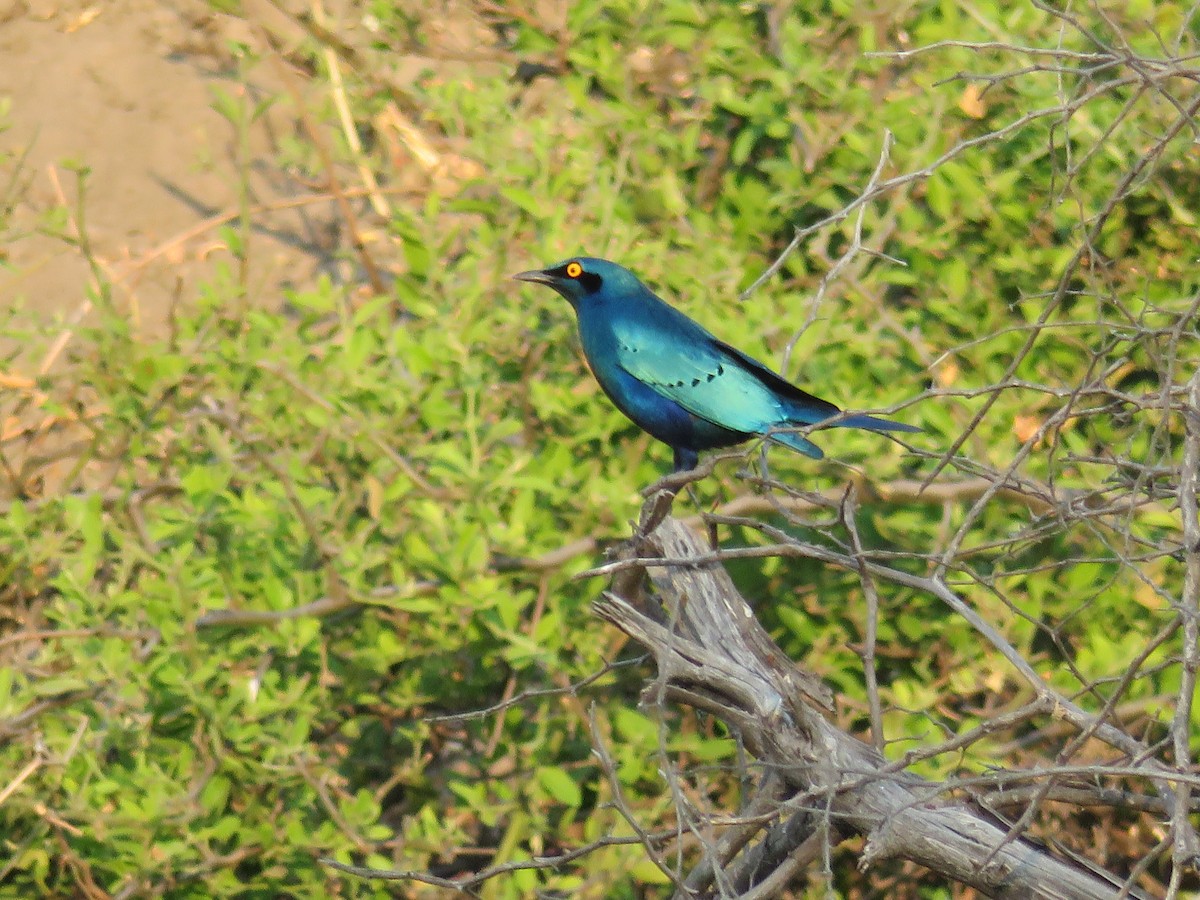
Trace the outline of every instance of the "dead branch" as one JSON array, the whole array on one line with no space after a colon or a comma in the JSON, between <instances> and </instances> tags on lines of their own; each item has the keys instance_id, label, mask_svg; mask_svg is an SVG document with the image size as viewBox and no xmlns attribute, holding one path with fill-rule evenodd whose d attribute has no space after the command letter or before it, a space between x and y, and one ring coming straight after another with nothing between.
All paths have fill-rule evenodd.
<instances>
[{"instance_id":1,"label":"dead branch","mask_svg":"<svg viewBox=\"0 0 1200 900\"><path fill-rule=\"evenodd\" d=\"M608 592L596 602L597 613L652 650L661 676L645 695L648 702L671 701L689 705L722 719L760 761L767 778L778 778L790 797L777 807L779 816L760 844L728 860L705 861L707 878L688 878L676 897L688 897L718 880L738 887L740 897L765 896L759 889L797 852L808 858L814 843L838 841L842 835L859 834L867 838L860 865L865 868L886 859L909 859L993 897L1097 898L1118 896L1122 880L1055 857L1048 849L1024 838L1011 839L1007 824L966 803L943 799L947 789L890 766L877 750L831 724L817 708L828 706L829 693L819 681L786 658L758 623L720 564L712 560L685 566L645 567L671 625L661 624L661 610L647 609L645 599ZM703 542L681 522L666 516L651 533L635 539L637 559L703 559L709 554Z\"/></svg>"}]
</instances>

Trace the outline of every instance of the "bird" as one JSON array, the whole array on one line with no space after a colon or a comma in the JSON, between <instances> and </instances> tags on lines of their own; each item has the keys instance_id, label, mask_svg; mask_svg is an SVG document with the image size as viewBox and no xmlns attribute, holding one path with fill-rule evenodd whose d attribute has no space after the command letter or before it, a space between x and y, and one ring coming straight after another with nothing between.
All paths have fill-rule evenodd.
<instances>
[{"instance_id":1,"label":"bird","mask_svg":"<svg viewBox=\"0 0 1200 900\"><path fill-rule=\"evenodd\" d=\"M812 426L841 415L839 407L802 390L764 364L716 337L695 321L657 296L634 273L613 261L578 255L545 268L515 273L515 280L548 286L565 298L575 311L583 352L596 379L612 403L640 428L673 449L674 474L697 468L700 451L729 447L759 436L818 460L824 455L820 448L794 430L798 426ZM863 414L846 415L829 424L882 432L920 432L918 427Z\"/></svg>"}]
</instances>

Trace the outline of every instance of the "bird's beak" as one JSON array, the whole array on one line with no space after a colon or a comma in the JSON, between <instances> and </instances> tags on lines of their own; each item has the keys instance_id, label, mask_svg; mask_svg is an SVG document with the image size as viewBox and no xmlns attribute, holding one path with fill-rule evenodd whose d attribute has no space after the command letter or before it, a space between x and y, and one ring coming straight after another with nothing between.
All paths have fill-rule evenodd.
<instances>
[{"instance_id":1,"label":"bird's beak","mask_svg":"<svg viewBox=\"0 0 1200 900\"><path fill-rule=\"evenodd\" d=\"M518 273L511 276L514 280L551 285L555 284L555 279L548 273L542 270L531 270Z\"/></svg>"}]
</instances>

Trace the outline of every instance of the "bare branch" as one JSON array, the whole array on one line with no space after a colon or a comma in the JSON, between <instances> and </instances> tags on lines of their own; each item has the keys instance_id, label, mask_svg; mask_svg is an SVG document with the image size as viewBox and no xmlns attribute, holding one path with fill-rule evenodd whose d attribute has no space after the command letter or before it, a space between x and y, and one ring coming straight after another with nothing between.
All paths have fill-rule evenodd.
<instances>
[{"instance_id":1,"label":"bare branch","mask_svg":"<svg viewBox=\"0 0 1200 900\"><path fill-rule=\"evenodd\" d=\"M810 704L812 676L791 664L765 635L715 559L685 527L668 517L648 539L665 560L689 560L688 565L653 566L647 572L678 618L672 628L663 627L611 592L597 601L597 611L654 652L668 700L700 703L730 724L765 766L819 806L827 802L832 822L868 837L861 864L867 867L885 858L905 857L997 897L1112 897L1118 889L1115 883L1059 861L1023 839L1004 844L1005 830L961 805L929 806L928 798L938 788L888 766L877 752L829 724ZM995 849L990 866L980 864Z\"/></svg>"}]
</instances>

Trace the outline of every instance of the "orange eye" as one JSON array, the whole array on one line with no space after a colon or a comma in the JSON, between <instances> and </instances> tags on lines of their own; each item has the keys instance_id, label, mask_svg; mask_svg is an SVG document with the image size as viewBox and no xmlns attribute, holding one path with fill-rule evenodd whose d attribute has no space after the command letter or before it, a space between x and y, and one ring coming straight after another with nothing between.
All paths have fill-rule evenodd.
<instances>
[{"instance_id":1,"label":"orange eye","mask_svg":"<svg viewBox=\"0 0 1200 900\"><path fill-rule=\"evenodd\" d=\"M577 262L571 261L566 268L566 273L569 278L578 278L583 272L582 266Z\"/></svg>"}]
</instances>

